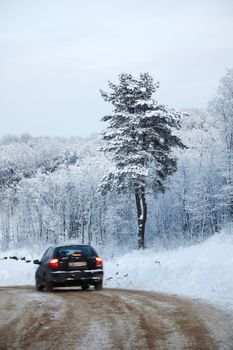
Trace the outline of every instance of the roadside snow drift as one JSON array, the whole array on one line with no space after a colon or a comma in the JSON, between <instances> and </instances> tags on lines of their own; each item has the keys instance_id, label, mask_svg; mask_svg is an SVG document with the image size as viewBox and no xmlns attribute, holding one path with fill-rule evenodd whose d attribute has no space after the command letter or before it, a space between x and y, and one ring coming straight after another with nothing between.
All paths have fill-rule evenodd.
<instances>
[{"instance_id":1,"label":"roadside snow drift","mask_svg":"<svg viewBox=\"0 0 233 350\"><path fill-rule=\"evenodd\" d=\"M176 250L159 252L153 248L143 251L133 251L111 260L105 260L105 286L112 288L122 288L148 290L184 295L192 297L199 298L215 303L233 310L233 234L222 233L215 235L201 244L185 248L180 248ZM32 262L28 263L20 260L8 260L0 260L0 285L22 285L34 284L34 276L36 267ZM12 251L13 254L19 256L28 256L25 251ZM1 253L0 258L11 254Z\"/></svg>"},{"instance_id":2,"label":"roadside snow drift","mask_svg":"<svg viewBox=\"0 0 233 350\"><path fill-rule=\"evenodd\" d=\"M108 287L138 289L165 292L199 298L233 309L233 235L221 233L223 234L217 234L201 244L185 248L180 248L176 250L170 251L159 252L152 248L145 251L134 251L106 263L105 268L105 282Z\"/></svg>"}]
</instances>

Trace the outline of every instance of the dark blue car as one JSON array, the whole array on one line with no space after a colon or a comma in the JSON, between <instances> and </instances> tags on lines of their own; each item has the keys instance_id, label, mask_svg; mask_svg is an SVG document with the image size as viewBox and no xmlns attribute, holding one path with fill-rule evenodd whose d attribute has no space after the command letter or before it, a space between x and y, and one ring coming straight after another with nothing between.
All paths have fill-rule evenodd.
<instances>
[{"instance_id":1,"label":"dark blue car","mask_svg":"<svg viewBox=\"0 0 233 350\"><path fill-rule=\"evenodd\" d=\"M52 291L54 287L64 287L81 286L82 290L87 290L91 285L95 287L96 290L101 290L103 285L103 261L92 247L88 245L61 245L48 248L44 254L41 260L34 260L34 263L39 265L36 272L35 278L37 291L43 289L48 292Z\"/></svg>"}]
</instances>

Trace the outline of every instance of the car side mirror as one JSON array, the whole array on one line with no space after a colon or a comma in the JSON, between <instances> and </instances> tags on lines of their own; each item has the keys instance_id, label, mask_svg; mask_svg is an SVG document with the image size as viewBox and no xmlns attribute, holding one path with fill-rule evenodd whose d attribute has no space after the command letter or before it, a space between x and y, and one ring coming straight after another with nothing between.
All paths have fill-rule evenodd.
<instances>
[{"instance_id":1,"label":"car side mirror","mask_svg":"<svg viewBox=\"0 0 233 350\"><path fill-rule=\"evenodd\" d=\"M37 260L34 260L33 263L39 265L41 265L41 261Z\"/></svg>"}]
</instances>

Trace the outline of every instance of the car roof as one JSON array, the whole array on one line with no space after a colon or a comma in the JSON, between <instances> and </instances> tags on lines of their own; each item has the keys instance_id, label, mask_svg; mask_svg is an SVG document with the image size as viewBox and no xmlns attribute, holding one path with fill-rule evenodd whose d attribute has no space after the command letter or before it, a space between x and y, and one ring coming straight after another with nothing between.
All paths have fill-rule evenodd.
<instances>
[{"instance_id":1,"label":"car roof","mask_svg":"<svg viewBox=\"0 0 233 350\"><path fill-rule=\"evenodd\" d=\"M73 246L88 247L92 247L89 245L85 244L81 244L77 243L67 242L68 243L63 243L52 246L50 247L52 248L56 248L68 246Z\"/></svg>"}]
</instances>

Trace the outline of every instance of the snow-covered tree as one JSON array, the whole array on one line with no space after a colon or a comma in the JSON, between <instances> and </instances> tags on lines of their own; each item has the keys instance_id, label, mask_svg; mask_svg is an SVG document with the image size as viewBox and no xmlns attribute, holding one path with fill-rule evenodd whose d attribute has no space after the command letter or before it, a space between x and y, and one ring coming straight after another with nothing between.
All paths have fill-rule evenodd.
<instances>
[{"instance_id":1,"label":"snow-covered tree","mask_svg":"<svg viewBox=\"0 0 233 350\"><path fill-rule=\"evenodd\" d=\"M172 133L172 128L179 128L180 114L159 103L152 98L152 95L159 86L158 82L154 82L152 77L148 73L144 73L138 79L129 74L120 74L118 85L109 82L109 87L111 91L108 93L101 91L101 94L105 101L110 102L114 107L113 113L108 114L101 119L105 122L108 122L108 126L102 133L105 142L102 150L109 155L113 163L113 167L102 180L101 188L103 193L109 190L132 190L135 196L138 227L138 249L145 248L145 226L147 218L147 205L146 192L147 188L152 188L156 193L164 190L164 183L167 176L172 174L176 169L176 159L171 153L172 147L176 146L180 147L184 147L180 139Z\"/></svg>"},{"instance_id":2,"label":"snow-covered tree","mask_svg":"<svg viewBox=\"0 0 233 350\"><path fill-rule=\"evenodd\" d=\"M226 74L220 81L219 87L217 93L215 97L210 103L210 108L215 114L219 130L220 130L226 147L225 158L226 170L224 175L226 179L226 184L225 189L229 194L227 202L229 209L231 220L233 220L233 69L229 69Z\"/></svg>"}]
</instances>

